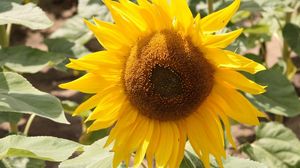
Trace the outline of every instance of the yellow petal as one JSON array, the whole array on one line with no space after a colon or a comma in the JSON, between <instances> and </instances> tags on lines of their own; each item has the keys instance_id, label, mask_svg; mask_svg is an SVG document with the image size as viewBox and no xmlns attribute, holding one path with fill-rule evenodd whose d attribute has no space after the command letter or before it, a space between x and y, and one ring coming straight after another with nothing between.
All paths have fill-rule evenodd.
<instances>
[{"instance_id":1,"label":"yellow petal","mask_svg":"<svg viewBox=\"0 0 300 168\"><path fill-rule=\"evenodd\" d=\"M111 30L111 32L115 34L119 40L117 41L121 41L122 44L127 45L131 45L135 42L129 39L131 38L127 38L126 34L123 34L123 31L115 24L113 24L109 22L105 22L96 18L93 18L94 23L100 28L103 28Z\"/></svg>"},{"instance_id":2,"label":"yellow petal","mask_svg":"<svg viewBox=\"0 0 300 168\"><path fill-rule=\"evenodd\" d=\"M266 70L266 68L262 65L243 56L233 52L224 50L226 51L224 51L228 58L230 59L237 64L241 65L240 66L240 67L235 69L240 70L248 72L253 74L258 72L261 71ZM225 65L224 67L226 67Z\"/></svg>"},{"instance_id":3,"label":"yellow petal","mask_svg":"<svg viewBox=\"0 0 300 168\"><path fill-rule=\"evenodd\" d=\"M193 149L198 156L203 162L205 167L209 167L209 161L208 157L205 156L208 155L209 148L209 144L206 145L206 140L204 139L208 139L204 136L203 129L198 125L199 121L197 120L196 119L195 115L191 115L191 116L187 118L185 122L186 124L188 138Z\"/></svg>"},{"instance_id":4,"label":"yellow petal","mask_svg":"<svg viewBox=\"0 0 300 168\"><path fill-rule=\"evenodd\" d=\"M223 9L208 15L202 19L201 20L202 30L205 32L214 32L219 30L223 28L227 25L231 18L236 12L238 9L240 5L240 0L234 0L234 2L230 5Z\"/></svg>"},{"instance_id":5,"label":"yellow petal","mask_svg":"<svg viewBox=\"0 0 300 168\"><path fill-rule=\"evenodd\" d=\"M208 60L209 60L218 67L221 68L230 69L248 72L253 74L266 69L265 68L263 65L262 65L243 56L237 54L230 51L223 50L215 48L211 48L203 47L201 50Z\"/></svg>"},{"instance_id":6,"label":"yellow petal","mask_svg":"<svg viewBox=\"0 0 300 168\"><path fill-rule=\"evenodd\" d=\"M66 89L75 90L85 93L95 93L100 92L104 89L108 87L117 83L118 82L109 81L102 79L104 78L100 76L92 73L88 73L83 76L73 81L59 85L60 88Z\"/></svg>"},{"instance_id":7,"label":"yellow petal","mask_svg":"<svg viewBox=\"0 0 300 168\"><path fill-rule=\"evenodd\" d=\"M103 94L98 93L97 94L91 97L87 100L79 105L73 113L72 115L74 116L79 114L83 112L91 109L95 107L96 107L96 106L99 102L102 99L100 99L102 95Z\"/></svg>"},{"instance_id":8,"label":"yellow petal","mask_svg":"<svg viewBox=\"0 0 300 168\"><path fill-rule=\"evenodd\" d=\"M134 168L138 168L141 163L143 160L147 150L152 136L156 136L154 133L153 135L154 126L154 121L150 121L149 129L147 130L146 135L146 136L138 150L137 150L134 162Z\"/></svg>"},{"instance_id":9,"label":"yellow petal","mask_svg":"<svg viewBox=\"0 0 300 168\"><path fill-rule=\"evenodd\" d=\"M116 118L112 118L112 116L109 120L105 120L99 119L93 122L94 123L90 126L89 127L87 130L88 133L94 131L99 130L110 127L111 126L115 123L118 118L114 117Z\"/></svg>"},{"instance_id":10,"label":"yellow petal","mask_svg":"<svg viewBox=\"0 0 300 168\"><path fill-rule=\"evenodd\" d=\"M88 72L95 73L99 74L101 76L110 78L114 79L121 78L122 66L117 64L110 64L102 63L98 63L97 64L96 59L93 63L88 61L83 61L72 59L70 59L71 63L67 64L67 66L66 67L79 70L84 70ZM74 68L75 67L77 68Z\"/></svg>"},{"instance_id":11,"label":"yellow petal","mask_svg":"<svg viewBox=\"0 0 300 168\"><path fill-rule=\"evenodd\" d=\"M160 123L158 121L154 121L154 125L153 134L154 134L151 138L150 143L148 149L146 153L147 163L148 161L148 166L149 168L153 167L153 164L154 156L156 152L157 148L160 138Z\"/></svg>"},{"instance_id":12,"label":"yellow petal","mask_svg":"<svg viewBox=\"0 0 300 168\"><path fill-rule=\"evenodd\" d=\"M112 91L111 89L111 93L103 94L104 95L100 100L97 106L92 113L87 119L86 121L89 121L99 119L104 120L108 120L112 117L118 117L123 110L124 109L124 105L125 97L122 93L116 91Z\"/></svg>"},{"instance_id":13,"label":"yellow petal","mask_svg":"<svg viewBox=\"0 0 300 168\"><path fill-rule=\"evenodd\" d=\"M223 140L223 132L218 126L219 123L216 123L220 121L219 120L215 120L212 114L213 113L210 108L204 107L206 108L200 108L198 112L196 114L195 112L195 117L197 117L198 123L199 121L198 127L201 127L203 129L203 133L205 137L204 140L205 142L206 140L206 144L209 143L208 148L209 146L209 152L213 154L215 157L220 156L226 156L224 148Z\"/></svg>"},{"instance_id":14,"label":"yellow petal","mask_svg":"<svg viewBox=\"0 0 300 168\"><path fill-rule=\"evenodd\" d=\"M147 131L149 131L153 129L153 125L149 119L143 116L139 116L140 120L137 127L134 130L134 134L131 135L126 143L126 148L128 148L130 152L134 152L141 144L145 138L147 134Z\"/></svg>"},{"instance_id":15,"label":"yellow petal","mask_svg":"<svg viewBox=\"0 0 300 168\"><path fill-rule=\"evenodd\" d=\"M244 123L250 125L258 125L259 121L257 117L258 111L247 99L234 89L218 84L215 84L215 88L214 86L212 93L214 99L211 99L211 101L214 101L219 108L223 109L224 113L235 120L240 121L238 122Z\"/></svg>"},{"instance_id":16,"label":"yellow petal","mask_svg":"<svg viewBox=\"0 0 300 168\"><path fill-rule=\"evenodd\" d=\"M171 9L173 16L175 16L177 21L183 26L184 30L188 30L188 29L191 25L193 23L193 19L194 19L192 14L189 8L188 4L186 0L172 0L171 3Z\"/></svg>"},{"instance_id":17,"label":"yellow petal","mask_svg":"<svg viewBox=\"0 0 300 168\"><path fill-rule=\"evenodd\" d=\"M173 150L170 158L168 162L168 166L173 167L179 167L177 166L176 166L179 153L179 149L180 135L179 130L176 123L171 123L172 129L174 134L173 139L174 144L173 145Z\"/></svg>"},{"instance_id":18,"label":"yellow petal","mask_svg":"<svg viewBox=\"0 0 300 168\"><path fill-rule=\"evenodd\" d=\"M251 94L260 94L265 92L265 87L258 84L248 79L238 72L232 71L234 70L230 70L222 69L224 70L219 69L215 74L215 77L216 81L221 82L221 83L224 82L228 83L229 85L236 89L243 90L241 91L247 92Z\"/></svg>"},{"instance_id":19,"label":"yellow petal","mask_svg":"<svg viewBox=\"0 0 300 168\"><path fill-rule=\"evenodd\" d=\"M125 161L126 165L126 167L128 167L130 158L131 158L131 154L130 154L125 150L121 148L119 149L114 151L113 166L111 167L116 168L118 168L121 162L124 161Z\"/></svg>"},{"instance_id":20,"label":"yellow petal","mask_svg":"<svg viewBox=\"0 0 300 168\"><path fill-rule=\"evenodd\" d=\"M222 109L221 109L217 106L212 103L212 102L208 100L209 108L210 108L215 112L216 112L221 119L224 125L226 132L226 136L227 138L234 148L236 148L236 145L233 139L231 132L231 125L228 118L225 113L224 113ZM212 98L213 100L213 97Z\"/></svg>"},{"instance_id":21,"label":"yellow petal","mask_svg":"<svg viewBox=\"0 0 300 168\"><path fill-rule=\"evenodd\" d=\"M146 20L145 21L140 12L137 5L136 7L132 2L130 2L127 0L120 0L121 3L117 2L114 1L110 2L113 10L117 12L125 18L131 22L137 27L139 28L139 31L143 32L147 32L149 27L148 26Z\"/></svg>"},{"instance_id":22,"label":"yellow petal","mask_svg":"<svg viewBox=\"0 0 300 168\"><path fill-rule=\"evenodd\" d=\"M175 167L179 167L182 160L183 160L185 147L187 136L186 129L184 125L184 124L181 123L183 122L178 122L180 123L177 123L179 131L180 136L179 139L179 148L177 157Z\"/></svg>"},{"instance_id":23,"label":"yellow petal","mask_svg":"<svg viewBox=\"0 0 300 168\"><path fill-rule=\"evenodd\" d=\"M151 10L151 8L144 8L128 0L119 0L121 4L125 6L129 12L136 14L135 18L136 17L138 17L140 20L140 22L144 22L147 25L148 29L147 31L151 32L156 30L156 21ZM150 7L152 6L147 6Z\"/></svg>"},{"instance_id":24,"label":"yellow petal","mask_svg":"<svg viewBox=\"0 0 300 168\"><path fill-rule=\"evenodd\" d=\"M138 112L135 110L129 107L129 108L124 110L116 124L116 125L111 131L108 139L105 145L103 146L107 146L112 143L113 140L118 136L120 132L125 131L129 128L132 128L132 125L134 125L138 118ZM127 102L125 102L124 107L126 107Z\"/></svg>"},{"instance_id":25,"label":"yellow petal","mask_svg":"<svg viewBox=\"0 0 300 168\"><path fill-rule=\"evenodd\" d=\"M119 36L123 36L119 33L121 32L116 32L110 29L103 27L99 27L93 24L86 20L84 20L89 29L93 32L97 39L105 49L112 50L119 50L128 47L128 44L124 43Z\"/></svg>"},{"instance_id":26,"label":"yellow petal","mask_svg":"<svg viewBox=\"0 0 300 168\"><path fill-rule=\"evenodd\" d=\"M226 48L228 46L242 33L243 29L239 29L228 33L221 34L211 35L210 34L205 36L205 40L203 41L204 45L208 47L219 48Z\"/></svg>"},{"instance_id":27,"label":"yellow petal","mask_svg":"<svg viewBox=\"0 0 300 168\"><path fill-rule=\"evenodd\" d=\"M161 122L160 125L160 138L159 143L157 147L157 151L155 156L156 160L156 163L158 167L165 167L167 164L169 160L173 150L173 143L174 145L173 138L174 135L171 124L168 122Z\"/></svg>"},{"instance_id":28,"label":"yellow petal","mask_svg":"<svg viewBox=\"0 0 300 168\"><path fill-rule=\"evenodd\" d=\"M116 11L115 10L112 6L111 3L113 1L109 0L103 0L103 1L108 9L109 9L114 21L118 27L118 29L132 41L136 41L137 37L139 37L141 32L140 31L138 27L134 25L135 24L125 18Z\"/></svg>"},{"instance_id":29,"label":"yellow petal","mask_svg":"<svg viewBox=\"0 0 300 168\"><path fill-rule=\"evenodd\" d=\"M131 153L135 151L140 144L135 143L138 141L131 141L131 137L134 136L136 129L140 126L142 121L144 121L143 118L143 116L139 115L138 116L135 121L132 125L125 127L117 123L117 124L113 129L114 131L116 127L115 141L114 145L113 150L116 150L121 149L126 150L127 153ZM146 123L143 128L147 128L148 124ZM136 148L134 150L132 147L134 144ZM129 142L131 143L130 146L130 148L128 144ZM123 147L126 146L126 148Z\"/></svg>"},{"instance_id":30,"label":"yellow petal","mask_svg":"<svg viewBox=\"0 0 300 168\"><path fill-rule=\"evenodd\" d=\"M122 55L120 55L116 52L110 51L103 50L105 51L100 51L88 54L76 60L83 62L87 64L98 66L105 65L103 64L108 64L112 66L117 65L123 65L125 61L124 56L126 53Z\"/></svg>"},{"instance_id":31,"label":"yellow petal","mask_svg":"<svg viewBox=\"0 0 300 168\"><path fill-rule=\"evenodd\" d=\"M156 31L160 31L166 29L170 29L172 25L172 21L169 15L168 14L167 10L160 5L164 3L165 2L160 0L160 3L158 4L154 3L151 3L147 0L138 0L137 2L139 3L141 7L147 11L146 14L147 16L148 14L147 18L149 18L148 25L150 24L152 28L152 30Z\"/></svg>"},{"instance_id":32,"label":"yellow petal","mask_svg":"<svg viewBox=\"0 0 300 168\"><path fill-rule=\"evenodd\" d=\"M152 3L158 6L159 6L167 12L165 13L168 13L169 15L170 11L170 7L168 3L170 1L168 0L152 0Z\"/></svg>"}]
</instances>

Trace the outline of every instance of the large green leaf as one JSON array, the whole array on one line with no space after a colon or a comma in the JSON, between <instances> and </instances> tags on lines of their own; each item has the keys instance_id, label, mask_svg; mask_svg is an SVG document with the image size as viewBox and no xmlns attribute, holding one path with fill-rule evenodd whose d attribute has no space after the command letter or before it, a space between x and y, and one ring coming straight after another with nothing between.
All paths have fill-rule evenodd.
<instances>
[{"instance_id":1,"label":"large green leaf","mask_svg":"<svg viewBox=\"0 0 300 168\"><path fill-rule=\"evenodd\" d=\"M92 37L92 32L90 32L83 22L83 18L77 15L74 16L66 21L62 27L57 30L52 34L51 34L50 38L64 38L73 42L82 44L82 45L89 41Z\"/></svg>"},{"instance_id":2,"label":"large green leaf","mask_svg":"<svg viewBox=\"0 0 300 168\"><path fill-rule=\"evenodd\" d=\"M294 24L290 23L289 23L285 25L283 29L283 34L284 38L287 42L293 51L295 51L300 57L300 27Z\"/></svg>"},{"instance_id":3,"label":"large green leaf","mask_svg":"<svg viewBox=\"0 0 300 168\"><path fill-rule=\"evenodd\" d=\"M267 166L261 163L249 160L250 159L244 159L235 157L227 156L227 158L223 160L223 164L224 168L267 168ZM185 157L184 158L180 166L180 168L204 168L204 166L200 160L199 160L191 146L192 145L188 142L186 145ZM219 167L214 158L212 157L210 157L210 164L211 168L219 168Z\"/></svg>"},{"instance_id":4,"label":"large green leaf","mask_svg":"<svg viewBox=\"0 0 300 168\"><path fill-rule=\"evenodd\" d=\"M56 64L57 64L61 62L66 58L63 54L47 52L29 47L23 46L15 46L17 47L12 47L0 49L0 66L4 65L10 69L17 72L26 73L35 73L41 70L46 67L49 63L50 62Z\"/></svg>"},{"instance_id":5,"label":"large green leaf","mask_svg":"<svg viewBox=\"0 0 300 168\"><path fill-rule=\"evenodd\" d=\"M111 20L111 17L107 8L104 4L103 6L102 0L79 0L78 8L78 12L79 16L86 18L92 18L93 16L99 18L100 18L103 20Z\"/></svg>"},{"instance_id":6,"label":"large green leaf","mask_svg":"<svg viewBox=\"0 0 300 168\"><path fill-rule=\"evenodd\" d=\"M45 43L48 47L48 49L50 52L59 53L63 54L70 58L70 57L75 58L73 57L77 58L85 55L90 53L87 48L83 45L78 43L71 42L71 40L68 40L64 38L54 38L52 39L47 39L46 38Z\"/></svg>"},{"instance_id":7,"label":"large green leaf","mask_svg":"<svg viewBox=\"0 0 300 168\"><path fill-rule=\"evenodd\" d=\"M0 25L9 24L19 24L28 27L32 29L44 29L49 27L53 24L52 23L46 15L39 7L32 3L29 3L25 5L21 5L16 3L9 0L1 0L0 3Z\"/></svg>"},{"instance_id":8,"label":"large green leaf","mask_svg":"<svg viewBox=\"0 0 300 168\"><path fill-rule=\"evenodd\" d=\"M293 86L290 82L282 73L281 67L279 65L275 65L270 69L260 72L254 76L252 80L260 84L267 86L267 92L263 94L259 95L255 95L246 94L246 95L252 103L262 110L265 111L276 114L281 115L288 117L292 117L300 114L300 102L298 97Z\"/></svg>"},{"instance_id":9,"label":"large green leaf","mask_svg":"<svg viewBox=\"0 0 300 168\"><path fill-rule=\"evenodd\" d=\"M21 119L22 115L21 113L5 112L0 112L0 124L4 122L8 122L12 123L17 124L20 119Z\"/></svg>"},{"instance_id":10,"label":"large green leaf","mask_svg":"<svg viewBox=\"0 0 300 168\"><path fill-rule=\"evenodd\" d=\"M0 112L28 113L37 115L60 123L68 123L65 117L60 101L55 97L49 94L40 91L36 89L24 78L20 75L15 73L7 72L0 72Z\"/></svg>"},{"instance_id":11,"label":"large green leaf","mask_svg":"<svg viewBox=\"0 0 300 168\"><path fill-rule=\"evenodd\" d=\"M61 28L60 28L52 34L51 34L50 38L54 38L58 39L59 38L63 38L74 43L74 44L71 49L71 51L76 57L80 57L88 52L84 45L85 44L93 38L93 36L92 32L88 30L87 26L84 24L83 20L84 18L90 20L94 17L98 18L105 21L111 21L111 17L108 10L103 4L100 0L79 0L78 9L78 14L69 19L63 24Z\"/></svg>"},{"instance_id":12,"label":"large green leaf","mask_svg":"<svg viewBox=\"0 0 300 168\"><path fill-rule=\"evenodd\" d=\"M186 149L184 157L181 163L180 168L204 168L204 165L202 163L195 154L187 150Z\"/></svg>"},{"instance_id":13,"label":"large green leaf","mask_svg":"<svg viewBox=\"0 0 300 168\"><path fill-rule=\"evenodd\" d=\"M72 141L64 139L53 137L42 136L38 137L29 137L18 135L12 135L4 138L0 139L0 160L7 157L26 157L33 158L50 161L63 161L69 158L76 151L81 150L82 145Z\"/></svg>"},{"instance_id":14,"label":"large green leaf","mask_svg":"<svg viewBox=\"0 0 300 168\"><path fill-rule=\"evenodd\" d=\"M289 129L285 127L279 123L271 122L269 123L264 123L259 126L256 131L256 135L257 137L256 141L251 144L247 144L242 147L242 149L251 159L262 162L271 168L300 168L300 143L295 134Z\"/></svg>"},{"instance_id":15,"label":"large green leaf","mask_svg":"<svg viewBox=\"0 0 300 168\"><path fill-rule=\"evenodd\" d=\"M4 165L2 166L0 163L0 168L45 168L45 161L36 159L29 158L15 157L10 157L1 160Z\"/></svg>"},{"instance_id":16,"label":"large green leaf","mask_svg":"<svg viewBox=\"0 0 300 168\"><path fill-rule=\"evenodd\" d=\"M107 138L104 138L84 148L84 152L82 154L75 158L64 161L59 165L59 168L71 168L75 167L90 168L111 168L112 166L113 153L109 151L109 148L105 149L104 150L103 146L105 143Z\"/></svg>"}]
</instances>

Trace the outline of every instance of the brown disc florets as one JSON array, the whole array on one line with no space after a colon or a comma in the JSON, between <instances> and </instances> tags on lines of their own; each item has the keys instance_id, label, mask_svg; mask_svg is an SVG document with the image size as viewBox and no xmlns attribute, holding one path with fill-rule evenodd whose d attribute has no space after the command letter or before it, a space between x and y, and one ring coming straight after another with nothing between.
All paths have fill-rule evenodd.
<instances>
[{"instance_id":1,"label":"brown disc florets","mask_svg":"<svg viewBox=\"0 0 300 168\"><path fill-rule=\"evenodd\" d=\"M211 91L214 80L213 78L214 70L213 66L209 63L198 48L192 44L190 38L182 36L181 34L171 30L165 30L148 36L138 41L137 45L133 47L126 63L123 77L125 89L131 103L138 109L140 113L148 117L162 121L177 120L186 117L194 111L204 101Z\"/></svg>"}]
</instances>

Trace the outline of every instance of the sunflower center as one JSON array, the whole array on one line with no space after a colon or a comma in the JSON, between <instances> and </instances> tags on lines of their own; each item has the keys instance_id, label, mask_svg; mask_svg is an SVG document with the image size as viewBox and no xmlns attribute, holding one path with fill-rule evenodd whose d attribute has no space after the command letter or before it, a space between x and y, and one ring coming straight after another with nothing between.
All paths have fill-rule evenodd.
<instances>
[{"instance_id":1,"label":"sunflower center","mask_svg":"<svg viewBox=\"0 0 300 168\"><path fill-rule=\"evenodd\" d=\"M213 85L214 80L213 78L214 70L213 66L209 63L198 48L192 44L190 38L182 36L181 34L171 30L165 30L148 36L143 38L138 41L137 45L133 47L127 60L123 77L125 89L131 103L138 109L140 113L148 117L162 121L178 120L188 116L197 109L210 93Z\"/></svg>"},{"instance_id":2,"label":"sunflower center","mask_svg":"<svg viewBox=\"0 0 300 168\"><path fill-rule=\"evenodd\" d=\"M150 80L152 82L153 88L154 93L158 94L162 97L169 98L180 95L182 92L182 85L180 76L173 70L169 68L160 67L159 65L158 65L153 68Z\"/></svg>"}]
</instances>

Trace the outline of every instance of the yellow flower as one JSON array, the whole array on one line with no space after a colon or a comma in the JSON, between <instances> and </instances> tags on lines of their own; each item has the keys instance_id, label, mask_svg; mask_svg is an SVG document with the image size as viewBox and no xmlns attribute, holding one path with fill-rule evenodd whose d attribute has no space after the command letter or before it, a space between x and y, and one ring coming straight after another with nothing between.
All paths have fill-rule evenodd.
<instances>
[{"instance_id":1,"label":"yellow flower","mask_svg":"<svg viewBox=\"0 0 300 168\"><path fill-rule=\"evenodd\" d=\"M129 158L135 153L134 162L135 167L140 165L145 156L150 168L155 163L157 167L164 167L175 168L179 166L184 154L185 142L189 140L193 148L206 167L209 167L209 154L213 155L216 159L220 166L222 166L221 158L225 156L222 122L228 139L234 147L235 145L231 136L229 118L250 125L259 125L258 117L265 116L251 105L238 90L253 94L259 94L265 92L264 87L246 78L237 71L243 71L254 73L266 69L261 65L235 53L224 49L241 34L242 28L225 34L215 33L225 27L240 5L240 0L236 0L228 7L202 18L198 15L194 18L185 0L138 0L138 4L125 0L114 1L110 0L103 0L113 16L114 23L105 22L94 18L94 24L86 21L87 26L94 34L105 50L93 53L76 60L71 59L67 67L78 70L86 70L87 74L78 79L59 86L95 95L80 105L73 114L77 115L86 110L94 108L87 120L94 122L87 130L92 131L107 128L113 126L106 144L113 144L114 155L113 166L117 167L123 160L128 166Z\"/></svg>"}]
</instances>

